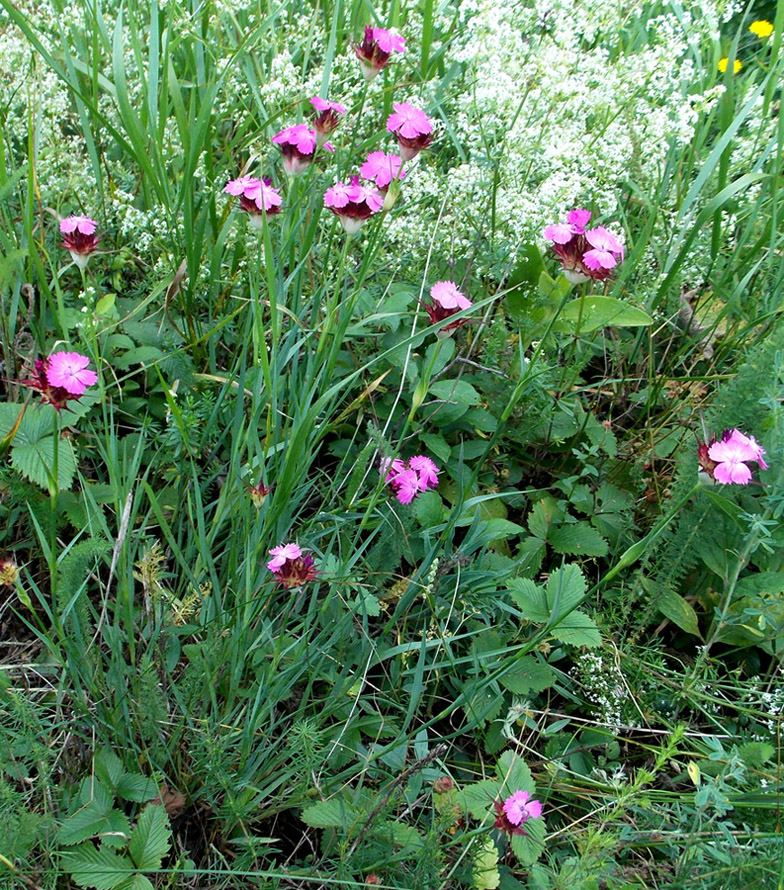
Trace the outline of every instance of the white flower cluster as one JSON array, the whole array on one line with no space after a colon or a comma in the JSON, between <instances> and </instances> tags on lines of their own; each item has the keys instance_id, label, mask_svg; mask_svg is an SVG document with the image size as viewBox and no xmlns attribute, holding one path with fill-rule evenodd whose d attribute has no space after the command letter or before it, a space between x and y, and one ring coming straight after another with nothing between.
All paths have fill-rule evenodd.
<instances>
[{"instance_id":1,"label":"white flower cluster","mask_svg":"<svg viewBox=\"0 0 784 890\"><path fill-rule=\"evenodd\" d=\"M572 672L573 676L580 681L585 697L597 706L599 722L616 735L622 724L623 705L628 698L628 689L620 669L615 662L598 653L586 652L578 656L576 665Z\"/></svg>"}]
</instances>

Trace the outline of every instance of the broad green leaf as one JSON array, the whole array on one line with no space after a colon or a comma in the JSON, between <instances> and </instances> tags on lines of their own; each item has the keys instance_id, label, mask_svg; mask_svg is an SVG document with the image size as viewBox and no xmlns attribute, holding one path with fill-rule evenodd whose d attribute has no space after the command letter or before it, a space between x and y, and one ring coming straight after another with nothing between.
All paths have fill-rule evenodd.
<instances>
[{"instance_id":1,"label":"broad green leaf","mask_svg":"<svg viewBox=\"0 0 784 890\"><path fill-rule=\"evenodd\" d=\"M116 890L127 887L135 873L135 869L130 861L103 847L99 850L93 844L88 842L70 851L61 852L64 868L78 886L98 890Z\"/></svg>"},{"instance_id":2,"label":"broad green leaf","mask_svg":"<svg viewBox=\"0 0 784 890\"><path fill-rule=\"evenodd\" d=\"M559 615L574 608L583 600L586 590L586 582L579 567L575 565L567 565L557 569L551 573L546 585L548 606L554 610L557 603Z\"/></svg>"},{"instance_id":3,"label":"broad green leaf","mask_svg":"<svg viewBox=\"0 0 784 890\"><path fill-rule=\"evenodd\" d=\"M452 450L443 437L432 433L420 433L419 438L426 447L427 450L434 456L444 463L448 461L451 455Z\"/></svg>"},{"instance_id":4,"label":"broad green leaf","mask_svg":"<svg viewBox=\"0 0 784 890\"><path fill-rule=\"evenodd\" d=\"M96 754L94 758L94 767L96 776L100 780L108 787L116 790L118 783L124 772L124 768L118 756L109 747L103 747Z\"/></svg>"},{"instance_id":5,"label":"broad green leaf","mask_svg":"<svg viewBox=\"0 0 784 890\"><path fill-rule=\"evenodd\" d=\"M508 587L511 597L526 619L539 623L546 623L550 618L550 612L545 591L531 580L518 578L509 580Z\"/></svg>"},{"instance_id":6,"label":"broad green leaf","mask_svg":"<svg viewBox=\"0 0 784 890\"><path fill-rule=\"evenodd\" d=\"M551 668L547 665L539 661L533 656L528 655L517 659L512 667L499 677L499 682L506 688L517 695L540 692L552 686L555 681L555 677Z\"/></svg>"},{"instance_id":7,"label":"broad green leaf","mask_svg":"<svg viewBox=\"0 0 784 890\"><path fill-rule=\"evenodd\" d=\"M54 472L54 455L55 441L52 436L42 438L31 444L23 444L18 433L11 450L11 463L14 468L32 482L47 490ZM58 447L57 473L58 481L58 490L70 489L76 470L76 461L71 443L66 439L59 439L57 443Z\"/></svg>"},{"instance_id":8,"label":"broad green leaf","mask_svg":"<svg viewBox=\"0 0 784 890\"><path fill-rule=\"evenodd\" d=\"M496 772L499 778L503 783L501 794L505 798L519 790L526 791L535 797L535 785L529 768L523 759L512 751L505 751L499 759L496 765Z\"/></svg>"},{"instance_id":9,"label":"broad green leaf","mask_svg":"<svg viewBox=\"0 0 784 890\"><path fill-rule=\"evenodd\" d=\"M511 848L520 865L527 866L533 864L543 852L544 848L545 826L544 819L541 817L537 819L528 819L522 826L529 836L513 835L511 839Z\"/></svg>"},{"instance_id":10,"label":"broad green leaf","mask_svg":"<svg viewBox=\"0 0 784 890\"><path fill-rule=\"evenodd\" d=\"M581 611L573 611L552 629L553 638L576 647L586 646L591 648L598 647L601 643L601 637L598 627L593 619Z\"/></svg>"},{"instance_id":11,"label":"broad green leaf","mask_svg":"<svg viewBox=\"0 0 784 890\"><path fill-rule=\"evenodd\" d=\"M478 405L481 401L481 397L477 390L468 382L461 380L439 380L430 384L429 388L429 392L438 399L444 400L462 405L466 407Z\"/></svg>"},{"instance_id":12,"label":"broad green leaf","mask_svg":"<svg viewBox=\"0 0 784 890\"><path fill-rule=\"evenodd\" d=\"M475 839L472 848L472 877L474 890L496 890L500 883L500 874L498 868L498 850L491 837L486 834Z\"/></svg>"},{"instance_id":13,"label":"broad green leaf","mask_svg":"<svg viewBox=\"0 0 784 890\"><path fill-rule=\"evenodd\" d=\"M127 801L140 802L144 802L150 800L157 795L159 790L156 782L139 774L131 773L124 773L120 778L117 784L116 789L118 796Z\"/></svg>"},{"instance_id":14,"label":"broad green leaf","mask_svg":"<svg viewBox=\"0 0 784 890\"><path fill-rule=\"evenodd\" d=\"M771 744L764 742L749 742L742 745L738 748L738 754L745 764L754 769L761 769L765 763L773 758L775 753L775 749Z\"/></svg>"},{"instance_id":15,"label":"broad green leaf","mask_svg":"<svg viewBox=\"0 0 784 890\"><path fill-rule=\"evenodd\" d=\"M701 637L698 624L698 617L693 607L680 595L666 587L660 587L655 598L656 606L662 613L666 617L682 630L695 636Z\"/></svg>"},{"instance_id":16,"label":"broad green leaf","mask_svg":"<svg viewBox=\"0 0 784 890\"><path fill-rule=\"evenodd\" d=\"M395 845L411 852L416 852L422 849L424 845L424 841L422 836L416 828L408 823L395 820L387 820L380 824L377 830L373 830L373 834L379 834L383 836L390 837Z\"/></svg>"},{"instance_id":17,"label":"broad green leaf","mask_svg":"<svg viewBox=\"0 0 784 890\"><path fill-rule=\"evenodd\" d=\"M302 813L301 819L308 825L315 828L341 827L347 824L351 825L356 820L357 814L356 810L339 797L335 797L328 800L319 801L305 808Z\"/></svg>"},{"instance_id":18,"label":"broad green leaf","mask_svg":"<svg viewBox=\"0 0 784 890\"><path fill-rule=\"evenodd\" d=\"M598 531L587 523L581 522L560 526L550 531L549 542L555 551L559 554L598 557L605 556L609 549L607 542Z\"/></svg>"},{"instance_id":19,"label":"broad green leaf","mask_svg":"<svg viewBox=\"0 0 784 890\"><path fill-rule=\"evenodd\" d=\"M171 833L168 816L163 805L148 804L141 813L130 840L128 851L132 859L138 868L143 871L152 871L160 869L163 857L167 854L170 846Z\"/></svg>"},{"instance_id":20,"label":"broad green leaf","mask_svg":"<svg viewBox=\"0 0 784 890\"><path fill-rule=\"evenodd\" d=\"M589 295L569 302L564 308L554 326L555 331L572 332L578 330L579 323L579 333L587 333L606 326L626 327L645 326L652 324L652 319L646 312L624 301L615 298L593 295Z\"/></svg>"},{"instance_id":21,"label":"broad green leaf","mask_svg":"<svg viewBox=\"0 0 784 890\"><path fill-rule=\"evenodd\" d=\"M421 493L416 499L414 503L414 513L422 528L430 528L442 522L444 518L444 506L440 495L435 491L432 490Z\"/></svg>"},{"instance_id":22,"label":"broad green leaf","mask_svg":"<svg viewBox=\"0 0 784 890\"><path fill-rule=\"evenodd\" d=\"M545 542L548 538L551 523L562 520L563 515L563 511L559 508L555 499L548 496L536 502L533 506L528 516L527 523L529 529L532 534Z\"/></svg>"},{"instance_id":23,"label":"broad green leaf","mask_svg":"<svg viewBox=\"0 0 784 890\"><path fill-rule=\"evenodd\" d=\"M75 845L94 837L107 830L114 830L109 820L109 810L103 806L98 800L94 799L64 820L57 832L56 837L57 842L66 846Z\"/></svg>"},{"instance_id":24,"label":"broad green leaf","mask_svg":"<svg viewBox=\"0 0 784 890\"><path fill-rule=\"evenodd\" d=\"M499 798L501 783L494 780L486 779L466 786L458 793L457 798L462 809L470 814L474 819L482 820L493 810L493 802Z\"/></svg>"}]
</instances>

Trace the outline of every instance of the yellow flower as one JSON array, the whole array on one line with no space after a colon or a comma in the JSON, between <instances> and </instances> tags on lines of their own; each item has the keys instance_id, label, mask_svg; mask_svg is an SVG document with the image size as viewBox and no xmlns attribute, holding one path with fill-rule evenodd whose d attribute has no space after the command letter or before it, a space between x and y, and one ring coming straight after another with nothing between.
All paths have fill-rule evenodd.
<instances>
[{"instance_id":1,"label":"yellow flower","mask_svg":"<svg viewBox=\"0 0 784 890\"><path fill-rule=\"evenodd\" d=\"M721 59L718 63L718 70L723 73L726 72L728 65L728 58L726 57ZM735 74L740 71L742 67L742 63L735 58L733 70Z\"/></svg>"},{"instance_id":2,"label":"yellow flower","mask_svg":"<svg viewBox=\"0 0 784 890\"><path fill-rule=\"evenodd\" d=\"M766 38L772 34L774 30L773 24L765 20L756 20L749 27L750 31L757 36L762 39Z\"/></svg>"}]
</instances>

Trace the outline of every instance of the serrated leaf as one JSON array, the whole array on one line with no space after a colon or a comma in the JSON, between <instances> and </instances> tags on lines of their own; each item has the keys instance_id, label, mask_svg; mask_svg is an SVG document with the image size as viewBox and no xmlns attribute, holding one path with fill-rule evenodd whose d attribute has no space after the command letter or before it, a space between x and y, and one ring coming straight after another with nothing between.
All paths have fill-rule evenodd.
<instances>
[{"instance_id":1,"label":"serrated leaf","mask_svg":"<svg viewBox=\"0 0 784 890\"><path fill-rule=\"evenodd\" d=\"M558 608L558 613L562 614L577 606L583 599L587 589L584 577L579 567L575 565L565 565L551 573L546 586L548 606L552 609Z\"/></svg>"},{"instance_id":2,"label":"serrated leaf","mask_svg":"<svg viewBox=\"0 0 784 890\"><path fill-rule=\"evenodd\" d=\"M542 817L535 819L528 819L522 826L529 836L513 835L511 839L511 848L519 863L524 866L529 866L537 860L544 850L545 824Z\"/></svg>"},{"instance_id":3,"label":"serrated leaf","mask_svg":"<svg viewBox=\"0 0 784 890\"><path fill-rule=\"evenodd\" d=\"M118 756L109 747L104 747L96 753L94 760L94 767L97 778L110 788L116 789L118 783L124 772L124 768Z\"/></svg>"},{"instance_id":4,"label":"serrated leaf","mask_svg":"<svg viewBox=\"0 0 784 890\"><path fill-rule=\"evenodd\" d=\"M662 614L682 630L697 637L701 637L698 624L698 617L693 607L681 596L674 591L664 586L658 589L656 600L656 606Z\"/></svg>"},{"instance_id":5,"label":"serrated leaf","mask_svg":"<svg viewBox=\"0 0 784 890\"><path fill-rule=\"evenodd\" d=\"M595 648L601 644L601 634L595 621L583 612L579 611L573 611L552 629L553 638L572 646Z\"/></svg>"},{"instance_id":6,"label":"serrated leaf","mask_svg":"<svg viewBox=\"0 0 784 890\"><path fill-rule=\"evenodd\" d=\"M738 747L738 754L746 765L754 769L761 769L767 761L771 760L775 754L775 749L771 744L764 742L749 742Z\"/></svg>"},{"instance_id":7,"label":"serrated leaf","mask_svg":"<svg viewBox=\"0 0 784 890\"><path fill-rule=\"evenodd\" d=\"M444 511L443 502L440 495L435 491L431 490L420 494L414 502L414 513L422 528L430 528L442 522L444 518Z\"/></svg>"},{"instance_id":8,"label":"serrated leaf","mask_svg":"<svg viewBox=\"0 0 784 890\"><path fill-rule=\"evenodd\" d=\"M387 820L380 824L377 830L372 830L372 833L384 835L391 838L395 845L411 852L415 852L421 850L424 845L424 839L417 829L413 826L407 823L394 820Z\"/></svg>"},{"instance_id":9,"label":"serrated leaf","mask_svg":"<svg viewBox=\"0 0 784 890\"><path fill-rule=\"evenodd\" d=\"M141 871L154 871L160 869L163 857L167 854L170 846L171 832L168 816L163 805L148 804L141 813L136 826L131 836L128 851L133 861Z\"/></svg>"},{"instance_id":10,"label":"serrated leaf","mask_svg":"<svg viewBox=\"0 0 784 890\"><path fill-rule=\"evenodd\" d=\"M120 778L117 784L116 789L118 796L127 801L138 802L144 802L150 800L156 796L159 790L156 782L149 778L133 773L124 773Z\"/></svg>"},{"instance_id":11,"label":"serrated leaf","mask_svg":"<svg viewBox=\"0 0 784 890\"><path fill-rule=\"evenodd\" d=\"M67 846L79 844L97 835L108 827L108 814L105 808L100 805L98 801L93 800L86 805L67 817L60 826L55 837L58 843Z\"/></svg>"},{"instance_id":12,"label":"serrated leaf","mask_svg":"<svg viewBox=\"0 0 784 890\"><path fill-rule=\"evenodd\" d=\"M525 761L512 751L505 751L499 759L496 765L496 772L500 780L504 783L500 794L505 798L519 790L526 791L534 797L535 785L530 770Z\"/></svg>"},{"instance_id":13,"label":"serrated leaf","mask_svg":"<svg viewBox=\"0 0 784 890\"><path fill-rule=\"evenodd\" d=\"M140 874L136 874L130 883L124 887L124 890L154 890L154 887L148 878Z\"/></svg>"},{"instance_id":14,"label":"serrated leaf","mask_svg":"<svg viewBox=\"0 0 784 890\"><path fill-rule=\"evenodd\" d=\"M31 444L23 444L18 433L11 450L11 463L14 468L32 482L48 490L54 471L54 455L55 441L52 436L42 438ZM65 439L58 439L58 464L57 468L58 490L70 489L76 470L76 462L71 442Z\"/></svg>"},{"instance_id":15,"label":"serrated leaf","mask_svg":"<svg viewBox=\"0 0 784 890\"><path fill-rule=\"evenodd\" d=\"M512 667L499 677L499 681L503 686L516 695L540 692L552 686L555 680L552 669L532 656L523 656L516 661Z\"/></svg>"},{"instance_id":16,"label":"serrated leaf","mask_svg":"<svg viewBox=\"0 0 784 890\"><path fill-rule=\"evenodd\" d=\"M500 874L498 868L498 851L491 837L485 835L476 838L473 845L472 866L472 879L475 890L496 890L500 883Z\"/></svg>"},{"instance_id":17,"label":"serrated leaf","mask_svg":"<svg viewBox=\"0 0 784 890\"><path fill-rule=\"evenodd\" d=\"M328 800L319 801L304 809L301 817L303 822L312 827L319 828L340 827L353 824L357 816L355 808L340 798L336 797Z\"/></svg>"},{"instance_id":18,"label":"serrated leaf","mask_svg":"<svg viewBox=\"0 0 784 890\"><path fill-rule=\"evenodd\" d=\"M103 847L99 850L92 843L85 843L74 850L61 853L63 859L64 869L78 886L98 890L116 890L126 887L136 872L130 861Z\"/></svg>"},{"instance_id":19,"label":"serrated leaf","mask_svg":"<svg viewBox=\"0 0 784 890\"><path fill-rule=\"evenodd\" d=\"M550 531L549 543L557 553L567 555L576 555L596 557L605 556L609 549L607 542L598 531L586 522L580 522L561 526Z\"/></svg>"},{"instance_id":20,"label":"serrated leaf","mask_svg":"<svg viewBox=\"0 0 784 890\"><path fill-rule=\"evenodd\" d=\"M457 794L457 799L462 811L468 812L474 819L482 820L489 814L493 807L493 802L499 798L501 783L494 780L486 779L466 786Z\"/></svg>"},{"instance_id":21,"label":"serrated leaf","mask_svg":"<svg viewBox=\"0 0 784 890\"><path fill-rule=\"evenodd\" d=\"M562 517L563 512L558 506L554 498L548 496L540 500L534 504L528 516L527 523L529 529L533 535L543 541L547 541L551 524Z\"/></svg>"}]
</instances>

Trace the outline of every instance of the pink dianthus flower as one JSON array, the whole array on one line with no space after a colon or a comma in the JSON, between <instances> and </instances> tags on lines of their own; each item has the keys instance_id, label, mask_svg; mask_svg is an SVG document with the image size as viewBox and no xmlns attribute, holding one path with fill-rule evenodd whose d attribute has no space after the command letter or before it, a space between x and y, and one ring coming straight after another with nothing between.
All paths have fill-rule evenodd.
<instances>
[{"instance_id":1,"label":"pink dianthus flower","mask_svg":"<svg viewBox=\"0 0 784 890\"><path fill-rule=\"evenodd\" d=\"M251 225L258 229L263 229L263 215L273 215L281 212L282 199L277 188L273 187L271 179L265 177L262 181L255 177L243 176L237 179L229 181L225 187L224 192L239 198L241 208L248 213Z\"/></svg>"},{"instance_id":2,"label":"pink dianthus flower","mask_svg":"<svg viewBox=\"0 0 784 890\"><path fill-rule=\"evenodd\" d=\"M371 80L378 75L387 64L392 52L405 53L405 39L385 29L366 26L363 39L360 43L355 45L355 53L359 61L363 74L367 80Z\"/></svg>"},{"instance_id":3,"label":"pink dianthus flower","mask_svg":"<svg viewBox=\"0 0 784 890\"><path fill-rule=\"evenodd\" d=\"M310 554L303 554L298 544L291 543L278 545L268 552L274 558L267 563L267 568L275 574L277 582L288 588L298 587L310 581L317 580L318 574L313 558Z\"/></svg>"},{"instance_id":4,"label":"pink dianthus flower","mask_svg":"<svg viewBox=\"0 0 784 890\"><path fill-rule=\"evenodd\" d=\"M299 175L309 167L313 160L318 147L317 133L305 124L298 124L282 130L272 137L272 142L281 150L285 172L292 176ZM329 143L324 143L323 147L329 151L335 151Z\"/></svg>"},{"instance_id":5,"label":"pink dianthus flower","mask_svg":"<svg viewBox=\"0 0 784 890\"><path fill-rule=\"evenodd\" d=\"M393 103L394 112L387 119L387 130L397 136L401 155L406 160L411 160L423 149L428 147L432 141L432 124L425 112L408 103Z\"/></svg>"},{"instance_id":6,"label":"pink dianthus flower","mask_svg":"<svg viewBox=\"0 0 784 890\"><path fill-rule=\"evenodd\" d=\"M370 152L359 170L362 177L375 183L376 187L385 193L393 180L402 180L408 171L400 170L404 160L398 155L386 153L382 151Z\"/></svg>"},{"instance_id":7,"label":"pink dianthus flower","mask_svg":"<svg viewBox=\"0 0 784 890\"><path fill-rule=\"evenodd\" d=\"M74 215L60 220L59 225L60 232L63 237L62 247L70 252L73 262L82 270L87 266L90 254L97 249L100 238L96 233L97 223L92 219L85 216Z\"/></svg>"},{"instance_id":8,"label":"pink dianthus flower","mask_svg":"<svg viewBox=\"0 0 784 890\"><path fill-rule=\"evenodd\" d=\"M711 479L722 484L748 484L752 477L751 469L747 466L747 462L756 462L762 470L769 468L763 458L765 451L754 438L747 436L736 429L723 431L721 438L698 444L697 456L700 467Z\"/></svg>"},{"instance_id":9,"label":"pink dianthus flower","mask_svg":"<svg viewBox=\"0 0 784 890\"><path fill-rule=\"evenodd\" d=\"M43 401L52 405L58 412L66 407L68 401L77 399L85 392L86 388L97 382L97 374L88 368L89 358L78 353L68 352L57 352L44 359L35 361L32 376L19 382L41 393Z\"/></svg>"},{"instance_id":10,"label":"pink dianthus flower","mask_svg":"<svg viewBox=\"0 0 784 890\"><path fill-rule=\"evenodd\" d=\"M327 190L324 197L324 204L335 214L339 217L341 223L348 234L354 234L358 232L365 220L382 209L384 204L383 199L376 190L360 185L358 176L353 176L348 184L342 182L338 182Z\"/></svg>"},{"instance_id":11,"label":"pink dianthus flower","mask_svg":"<svg viewBox=\"0 0 784 890\"><path fill-rule=\"evenodd\" d=\"M323 144L329 134L335 130L340 122L340 117L346 113L346 108L339 103L325 100L320 97L313 97L310 101L318 113L314 119L313 124L318 144Z\"/></svg>"},{"instance_id":12,"label":"pink dianthus flower","mask_svg":"<svg viewBox=\"0 0 784 890\"><path fill-rule=\"evenodd\" d=\"M419 454L408 461L397 459L391 461L387 458L381 460L380 467L380 474L384 476L385 483L390 485L400 503L406 504L410 503L421 493L429 489L437 487L439 469L431 459Z\"/></svg>"},{"instance_id":13,"label":"pink dianthus flower","mask_svg":"<svg viewBox=\"0 0 784 890\"><path fill-rule=\"evenodd\" d=\"M471 307L473 303L459 291L455 283L450 281L441 281L433 285L430 292L432 303L422 302L422 306L427 310L432 325L439 322L463 310ZM466 323L468 319L460 318L440 329L440 334L453 330Z\"/></svg>"},{"instance_id":14,"label":"pink dianthus flower","mask_svg":"<svg viewBox=\"0 0 784 890\"><path fill-rule=\"evenodd\" d=\"M496 813L495 827L511 835L527 835L526 831L521 827L528 819L540 818L542 814L542 804L537 800L532 800L529 792L518 790L502 802L495 801L494 806Z\"/></svg>"},{"instance_id":15,"label":"pink dianthus flower","mask_svg":"<svg viewBox=\"0 0 784 890\"><path fill-rule=\"evenodd\" d=\"M603 280L609 276L618 263L623 260L623 246L617 238L605 228L601 226L591 230L585 228L591 216L590 210L576 209L567 213L567 222L548 225L544 230L544 237L553 242L552 249L560 258L566 278L575 285L592 279Z\"/></svg>"}]
</instances>

